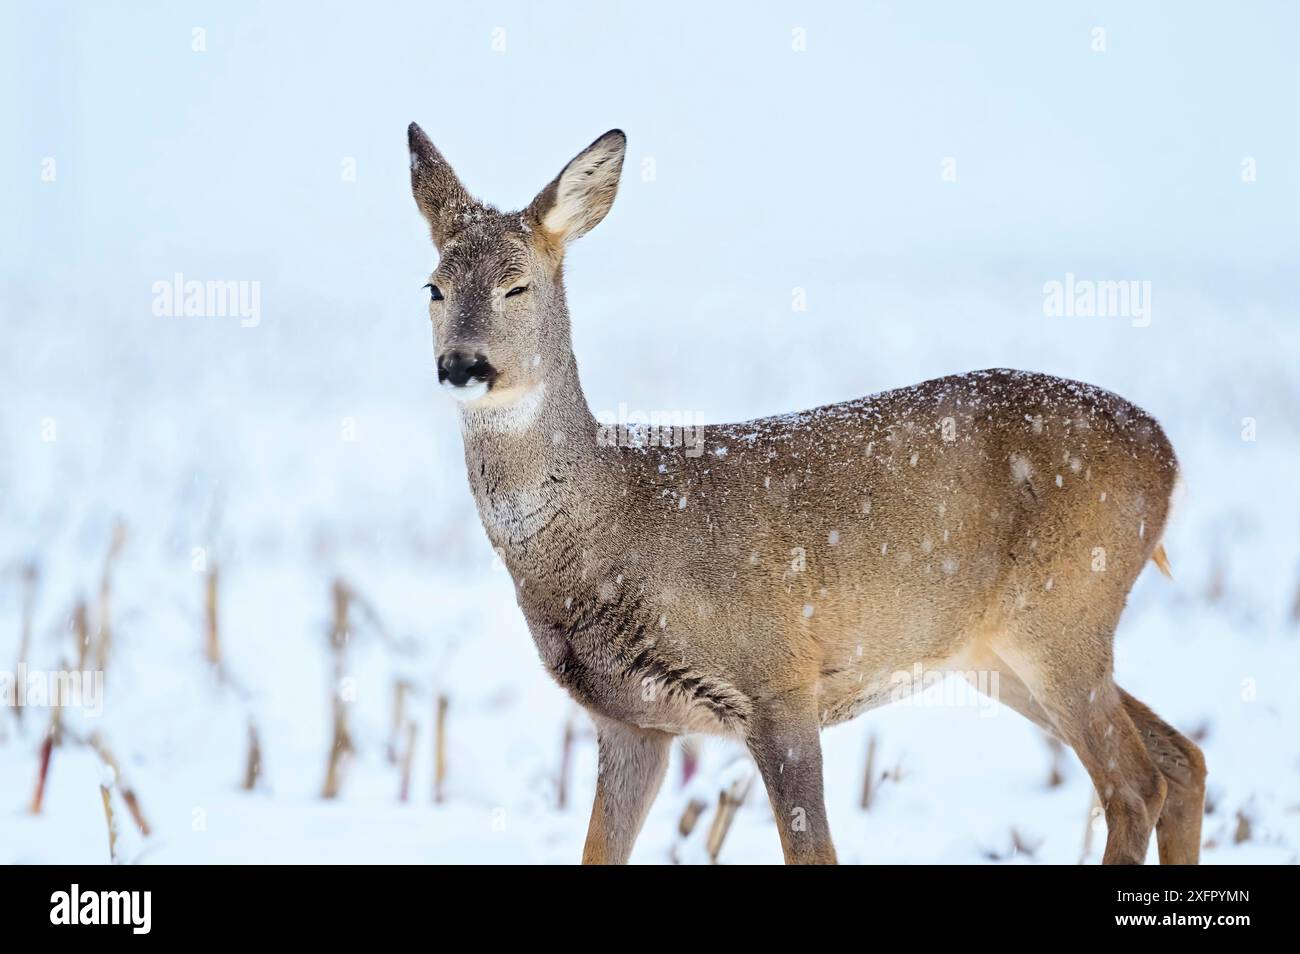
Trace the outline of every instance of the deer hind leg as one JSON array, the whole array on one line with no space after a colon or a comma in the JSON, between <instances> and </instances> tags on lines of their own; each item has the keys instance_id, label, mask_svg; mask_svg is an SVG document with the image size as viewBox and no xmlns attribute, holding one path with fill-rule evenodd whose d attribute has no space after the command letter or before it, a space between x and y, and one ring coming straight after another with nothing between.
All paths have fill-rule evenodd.
<instances>
[{"instance_id":1,"label":"deer hind leg","mask_svg":"<svg viewBox=\"0 0 1300 954\"><path fill-rule=\"evenodd\" d=\"M598 773L595 799L583 854L583 864L625 864L648 811L665 775L673 736L663 732L643 729L594 715L598 744Z\"/></svg>"},{"instance_id":2,"label":"deer hind leg","mask_svg":"<svg viewBox=\"0 0 1300 954\"><path fill-rule=\"evenodd\" d=\"M1168 788L1166 799L1156 824L1157 842L1161 864L1196 864L1199 860L1202 821L1204 809L1206 768L1202 752L1196 744L1163 721L1144 704L1121 689L1120 694L1125 709L1137 728L1153 761L1164 777Z\"/></svg>"},{"instance_id":3,"label":"deer hind leg","mask_svg":"<svg viewBox=\"0 0 1300 954\"><path fill-rule=\"evenodd\" d=\"M1108 676L1103 683L1088 691L1088 696L1075 696L1070 705L1050 707L1055 721L1089 772L1106 815L1108 832L1103 864L1142 864L1145 860L1152 833L1166 798L1167 782L1152 760L1134 723L1120 700L1118 688Z\"/></svg>"},{"instance_id":4,"label":"deer hind leg","mask_svg":"<svg viewBox=\"0 0 1300 954\"><path fill-rule=\"evenodd\" d=\"M831 839L824 801L818 713L814 701L792 696L781 696L756 707L746 742L762 776L777 823L786 864L836 864L836 854Z\"/></svg>"},{"instance_id":5,"label":"deer hind leg","mask_svg":"<svg viewBox=\"0 0 1300 954\"><path fill-rule=\"evenodd\" d=\"M1142 864L1166 796L1168 782L1149 754L1143 738L1128 711L1111 674L1111 628L1077 635L1062 625L1051 630L1018 628L1018 633L1000 641L996 651L1025 683L1062 738L1075 750L1093 782L1106 815L1108 832L1103 864Z\"/></svg>"}]
</instances>

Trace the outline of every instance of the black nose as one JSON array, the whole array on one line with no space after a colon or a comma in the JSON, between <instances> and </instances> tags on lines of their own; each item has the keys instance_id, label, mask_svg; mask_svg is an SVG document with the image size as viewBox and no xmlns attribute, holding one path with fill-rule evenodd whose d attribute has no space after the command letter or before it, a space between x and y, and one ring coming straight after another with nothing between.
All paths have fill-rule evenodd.
<instances>
[{"instance_id":1,"label":"black nose","mask_svg":"<svg viewBox=\"0 0 1300 954\"><path fill-rule=\"evenodd\" d=\"M440 383L449 383L456 387L464 387L472 381L485 381L490 383L496 377L496 372L483 354L472 354L456 349L439 356L437 363L438 376Z\"/></svg>"}]
</instances>

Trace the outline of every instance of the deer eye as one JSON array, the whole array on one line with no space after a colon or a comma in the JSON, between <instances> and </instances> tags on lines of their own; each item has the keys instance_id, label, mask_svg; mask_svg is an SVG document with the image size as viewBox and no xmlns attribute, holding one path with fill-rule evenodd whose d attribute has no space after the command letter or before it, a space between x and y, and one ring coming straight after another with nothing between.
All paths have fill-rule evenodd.
<instances>
[{"instance_id":1,"label":"deer eye","mask_svg":"<svg viewBox=\"0 0 1300 954\"><path fill-rule=\"evenodd\" d=\"M511 297L519 295L527 291L529 286L517 286L506 293L505 297Z\"/></svg>"},{"instance_id":2,"label":"deer eye","mask_svg":"<svg viewBox=\"0 0 1300 954\"><path fill-rule=\"evenodd\" d=\"M431 300L436 301L440 301L444 299L442 291L435 285L431 283L424 286L430 290L431 294Z\"/></svg>"}]
</instances>

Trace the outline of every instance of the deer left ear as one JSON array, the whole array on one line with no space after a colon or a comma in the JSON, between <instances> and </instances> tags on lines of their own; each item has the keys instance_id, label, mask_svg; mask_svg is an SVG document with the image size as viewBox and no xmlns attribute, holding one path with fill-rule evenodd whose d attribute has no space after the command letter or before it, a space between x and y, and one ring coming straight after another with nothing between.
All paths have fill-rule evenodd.
<instances>
[{"instance_id":1,"label":"deer left ear","mask_svg":"<svg viewBox=\"0 0 1300 954\"><path fill-rule=\"evenodd\" d=\"M559 175L531 203L525 214L534 228L538 228L559 245L564 245L587 233L605 217L612 205L617 191L626 145L626 138L622 130L611 130L600 137L568 163Z\"/></svg>"}]
</instances>

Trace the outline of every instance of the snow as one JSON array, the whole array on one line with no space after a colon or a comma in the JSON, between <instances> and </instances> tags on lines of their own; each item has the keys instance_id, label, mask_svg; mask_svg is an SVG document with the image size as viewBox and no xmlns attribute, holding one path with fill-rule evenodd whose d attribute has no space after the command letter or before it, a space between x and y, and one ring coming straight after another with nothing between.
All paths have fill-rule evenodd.
<instances>
[{"instance_id":1,"label":"snow","mask_svg":"<svg viewBox=\"0 0 1300 954\"><path fill-rule=\"evenodd\" d=\"M29 665L46 672L76 662L68 617L82 597L95 617L104 555L119 517L128 536L111 575L112 646L102 715L66 711L66 743L53 751L42 813L28 814L48 709L0 716L0 862L107 862L104 762L81 740L98 731L121 766L111 785L120 860L136 862L573 862L579 859L594 786L595 740L588 721L547 678L468 494L457 409L436 382L424 290L435 256L409 192L403 128L417 118L469 187L506 208L525 205L591 137L617 123L631 133L623 183L610 217L571 249L565 273L578 363L591 407L674 408L688 421L812 420L816 407L965 370L1006 365L1068 376L1120 394L1155 414L1171 436L1189 489L1165 538L1176 581L1146 571L1133 591L1115 645L1118 682L1201 743L1210 766L1207 863L1300 861L1300 697L1288 683L1298 654L1300 411L1300 315L1294 294L1296 181L1281 172L1300 149L1300 128L1275 121L1298 68L1274 37L1294 33L1298 12L1171 22L1160 10L1109 9L1110 52L1094 56L1076 16L1035 5L1004 19L956 7L943 19L903 7L815 13L691 7L692 25L611 11L600 41L575 58L589 24L509 2L483 14L416 3L305 18L292 9L208 12L206 53L189 49L192 14L161 7L148 17L83 6L54 18L18 7L0 18L21 95L0 101L0 122L18 134L9 152L0 317L0 668L17 663L26 564L38 568ZM920 703L881 708L823 733L827 806L842 862L1076 863L1091 824L1093 862L1105 841L1084 770L1068 752L1055 788L1043 734L1008 709L934 686ZM702 862L720 791L747 779L753 764L735 744L697 739L699 768L685 784L680 748L632 858L638 863ZM1070 274L1151 283L1149 321L1043 315L1042 285ZM179 273L198 281L259 281L259 322L152 314L150 287ZM780 862L776 824L758 783L752 784L719 857L725 863ZM329 634L336 577L373 605L384 632L358 615L337 686ZM355 753L336 800L321 799L335 692L345 695ZM415 731L408 802L389 752L394 689L402 681ZM203 660L205 572L219 566L221 673ZM445 697L446 781L434 802L437 700ZM859 807L868 739L875 736L878 785L870 810ZM258 734L263 772L254 791L242 790L251 726ZM678 818L696 797L708 805L690 839L677 835ZM566 724L575 728L565 805L557 803ZM1212 44L1226 65L1210 72L1185 51ZM122 799L134 790L153 834L139 833ZM939 158L961 152L959 181L940 181ZM746 424L721 469L762 435ZM1242 183L1237 163L1257 156L1259 181ZM826 89L852 90L854 122ZM491 50L490 31L510 27L508 52ZM807 51L788 49L794 25L807 28ZM1024 459L1009 462L1011 480L1030 478ZM356 159L355 181L339 178L341 159ZM790 309L794 288L807 289L806 310Z\"/></svg>"}]
</instances>

